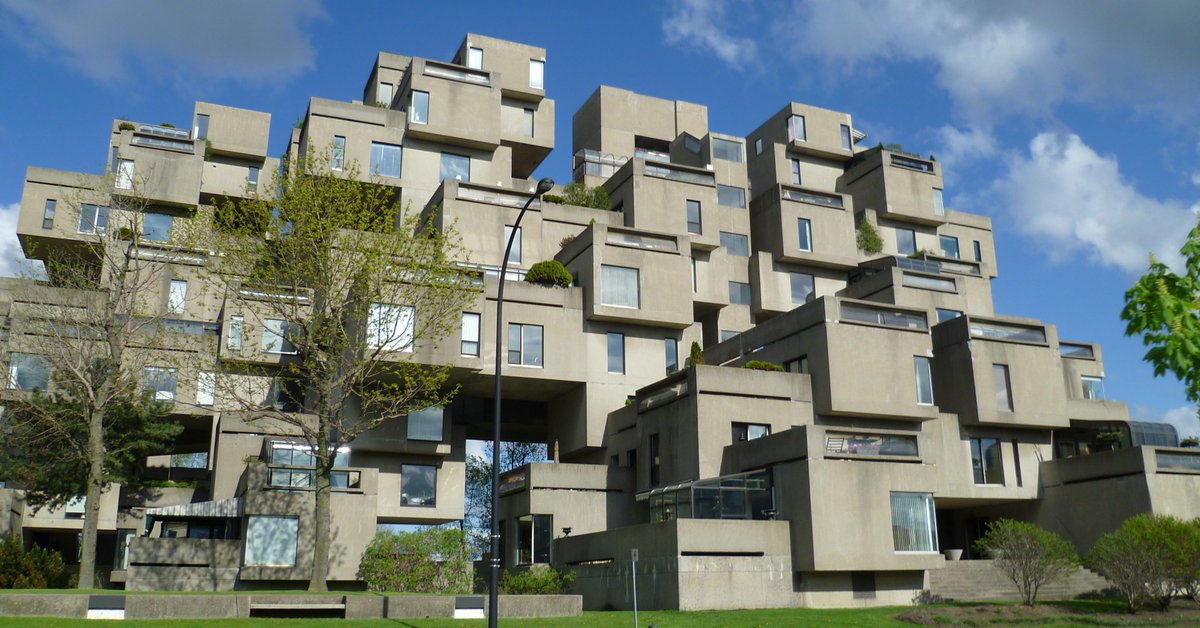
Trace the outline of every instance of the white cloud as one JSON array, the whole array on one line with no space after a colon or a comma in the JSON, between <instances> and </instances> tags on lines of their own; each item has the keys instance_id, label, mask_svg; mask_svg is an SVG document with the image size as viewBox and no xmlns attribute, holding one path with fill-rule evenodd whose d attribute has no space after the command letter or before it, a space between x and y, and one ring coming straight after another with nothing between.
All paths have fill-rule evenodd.
<instances>
[{"instance_id":1,"label":"white cloud","mask_svg":"<svg viewBox=\"0 0 1200 628\"><path fill-rule=\"evenodd\" d=\"M943 171L955 171L963 165L972 161L994 156L998 151L997 141L990 130L974 126L962 128L947 124L936 130L937 143L936 156L943 164Z\"/></svg>"},{"instance_id":2,"label":"white cloud","mask_svg":"<svg viewBox=\"0 0 1200 628\"><path fill-rule=\"evenodd\" d=\"M1159 416L1150 417L1144 420L1163 422L1173 425L1181 439L1191 436L1200 436L1200 421L1197 417L1197 407L1188 405L1171 409Z\"/></svg>"},{"instance_id":3,"label":"white cloud","mask_svg":"<svg viewBox=\"0 0 1200 628\"><path fill-rule=\"evenodd\" d=\"M1142 273L1147 265L1149 251L1176 268L1181 267L1178 251L1188 230L1196 223L1196 208L1174 199L1157 199L1144 195L1122 177L1115 156L1099 154L1074 134L1045 132L1038 135L1031 141L1028 154L1009 155L1006 174L994 183L991 191L995 201L1008 211L1011 223L1021 233L1042 241L1052 260L1058 261L1073 255L1085 254L1098 263L1119 268L1131 273Z\"/></svg>"},{"instance_id":4,"label":"white cloud","mask_svg":"<svg viewBox=\"0 0 1200 628\"><path fill-rule=\"evenodd\" d=\"M199 77L251 81L284 81L314 66L315 54L305 29L313 20L324 16L317 0L208 0L204 2L165 2L158 0L126 0L120 3L94 2L87 0L0 0L0 31L33 52L52 57L60 56L94 80L128 82L166 78L173 81L189 81Z\"/></svg>"},{"instance_id":5,"label":"white cloud","mask_svg":"<svg viewBox=\"0 0 1200 628\"><path fill-rule=\"evenodd\" d=\"M12 203L0 207L0 277L15 277L24 275L27 267L22 249L17 237L17 227L20 203Z\"/></svg>"},{"instance_id":6,"label":"white cloud","mask_svg":"<svg viewBox=\"0 0 1200 628\"><path fill-rule=\"evenodd\" d=\"M734 68L743 68L757 59L757 45L752 39L731 35L725 27L728 23L726 0L675 0L671 4L662 26L667 43L681 44L709 52Z\"/></svg>"}]
</instances>

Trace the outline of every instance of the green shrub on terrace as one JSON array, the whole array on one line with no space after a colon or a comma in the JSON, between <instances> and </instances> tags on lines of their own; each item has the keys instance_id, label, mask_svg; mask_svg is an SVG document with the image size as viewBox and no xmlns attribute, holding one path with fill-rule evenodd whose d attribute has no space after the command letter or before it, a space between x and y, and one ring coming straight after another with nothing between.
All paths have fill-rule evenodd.
<instances>
[{"instance_id":1,"label":"green shrub on terrace","mask_svg":"<svg viewBox=\"0 0 1200 628\"><path fill-rule=\"evenodd\" d=\"M527 282L547 286L569 287L572 283L573 279L569 271L558 260L545 260L532 265L523 279Z\"/></svg>"},{"instance_id":2,"label":"green shrub on terrace","mask_svg":"<svg viewBox=\"0 0 1200 628\"><path fill-rule=\"evenodd\" d=\"M512 595L561 594L569 591L575 579L575 574L556 570L547 564L532 565L529 569L520 571L507 571L503 573L498 585L500 593Z\"/></svg>"},{"instance_id":3,"label":"green shrub on terrace","mask_svg":"<svg viewBox=\"0 0 1200 628\"><path fill-rule=\"evenodd\" d=\"M756 360L750 360L745 363L742 368L747 369L767 371L783 372L784 370L782 366L768 361Z\"/></svg>"}]
</instances>

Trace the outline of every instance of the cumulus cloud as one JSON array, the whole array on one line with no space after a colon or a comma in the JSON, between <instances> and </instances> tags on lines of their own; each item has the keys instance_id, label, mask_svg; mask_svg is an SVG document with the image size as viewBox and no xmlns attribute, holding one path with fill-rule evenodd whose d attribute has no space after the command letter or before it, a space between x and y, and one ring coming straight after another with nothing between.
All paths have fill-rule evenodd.
<instances>
[{"instance_id":1,"label":"cumulus cloud","mask_svg":"<svg viewBox=\"0 0 1200 628\"><path fill-rule=\"evenodd\" d=\"M756 43L752 39L736 36L728 32L727 5L726 0L675 0L670 6L662 26L667 43L683 44L712 54L726 63L736 68L744 67L756 60L758 52Z\"/></svg>"},{"instance_id":2,"label":"cumulus cloud","mask_svg":"<svg viewBox=\"0 0 1200 628\"><path fill-rule=\"evenodd\" d=\"M946 124L935 131L937 156L951 172L964 164L975 160L991 157L997 154L999 149L997 141L990 129L986 129L975 126L961 128Z\"/></svg>"},{"instance_id":3,"label":"cumulus cloud","mask_svg":"<svg viewBox=\"0 0 1200 628\"><path fill-rule=\"evenodd\" d=\"M992 187L993 199L1009 212L1012 224L1024 234L1043 241L1052 260L1060 260L1073 255L1085 254L1098 263L1137 273L1145 271L1149 252L1176 268L1180 267L1179 249L1187 232L1195 223L1198 206L1171 199L1156 199L1143 194L1122 177L1116 156L1098 154L1075 134L1046 132L1037 135L1030 143L1028 153L1010 155L1007 160L1007 171Z\"/></svg>"},{"instance_id":4,"label":"cumulus cloud","mask_svg":"<svg viewBox=\"0 0 1200 628\"><path fill-rule=\"evenodd\" d=\"M1160 416L1152 416L1145 420L1165 422L1174 426L1181 440L1190 436L1200 436L1200 420L1197 416L1197 408L1193 406L1181 406L1167 411Z\"/></svg>"},{"instance_id":5,"label":"cumulus cloud","mask_svg":"<svg viewBox=\"0 0 1200 628\"><path fill-rule=\"evenodd\" d=\"M60 57L96 81L126 81L163 76L180 81L182 76L252 81L284 81L314 66L315 53L305 28L314 20L323 16L318 0L209 0L205 2L165 2L158 0L127 0L118 4L85 0L0 0L0 31L36 54Z\"/></svg>"},{"instance_id":6,"label":"cumulus cloud","mask_svg":"<svg viewBox=\"0 0 1200 628\"><path fill-rule=\"evenodd\" d=\"M20 204L16 203L0 206L0 277L12 277L21 276L25 266L23 253L17 237L17 226Z\"/></svg>"}]
</instances>

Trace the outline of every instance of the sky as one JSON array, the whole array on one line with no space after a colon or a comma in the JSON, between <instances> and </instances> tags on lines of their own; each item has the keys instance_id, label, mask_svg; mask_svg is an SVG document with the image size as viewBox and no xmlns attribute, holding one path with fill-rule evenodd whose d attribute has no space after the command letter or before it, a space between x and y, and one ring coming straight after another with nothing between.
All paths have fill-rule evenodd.
<instances>
[{"instance_id":1,"label":"sky","mask_svg":"<svg viewBox=\"0 0 1200 628\"><path fill-rule=\"evenodd\" d=\"M1119 316L1124 292L1145 269L1151 252L1172 264L1200 206L1200 22L1200 12L1190 0L1139 3L1110 0L1013 0L989 3L903 0L669 0L665 2L442 2L419 5L377 1L337 3L314 0L211 0L200 2L53 0L0 0L0 83L9 86L0 102L0 274L13 274L20 254L13 234L26 165L89 172L102 171L110 124L116 118L189 127L195 100L270 112L270 153L282 154L293 122L303 115L310 97L359 100L378 50L449 61L468 31L547 48L546 91L556 102L556 148L535 174L570 181L570 116L600 84L707 105L711 130L743 136L791 100L851 113L868 145L898 143L911 152L934 154L943 166L947 207L992 217L1001 272L992 287L997 311L1054 323L1062 339L1102 342L1108 397L1128 401L1133 419L1170 421L1185 435L1200 435L1195 410L1174 378L1154 378L1139 338L1125 337Z\"/></svg>"}]
</instances>

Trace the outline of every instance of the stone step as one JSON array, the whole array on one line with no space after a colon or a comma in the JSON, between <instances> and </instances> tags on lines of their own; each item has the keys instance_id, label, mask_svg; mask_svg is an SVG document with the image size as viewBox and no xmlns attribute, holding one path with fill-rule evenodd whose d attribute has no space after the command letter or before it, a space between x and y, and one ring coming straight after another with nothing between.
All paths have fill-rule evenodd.
<instances>
[{"instance_id":1,"label":"stone step","mask_svg":"<svg viewBox=\"0 0 1200 628\"><path fill-rule=\"evenodd\" d=\"M945 568L929 571L929 584L930 592L943 598L966 601L979 600L1000 600L1019 599L1020 595L1015 585L989 560L947 561ZM1084 593L1105 589L1111 586L1103 577L1080 566L1068 576L1043 586L1037 595L1041 599L1065 599L1074 598Z\"/></svg>"}]
</instances>

